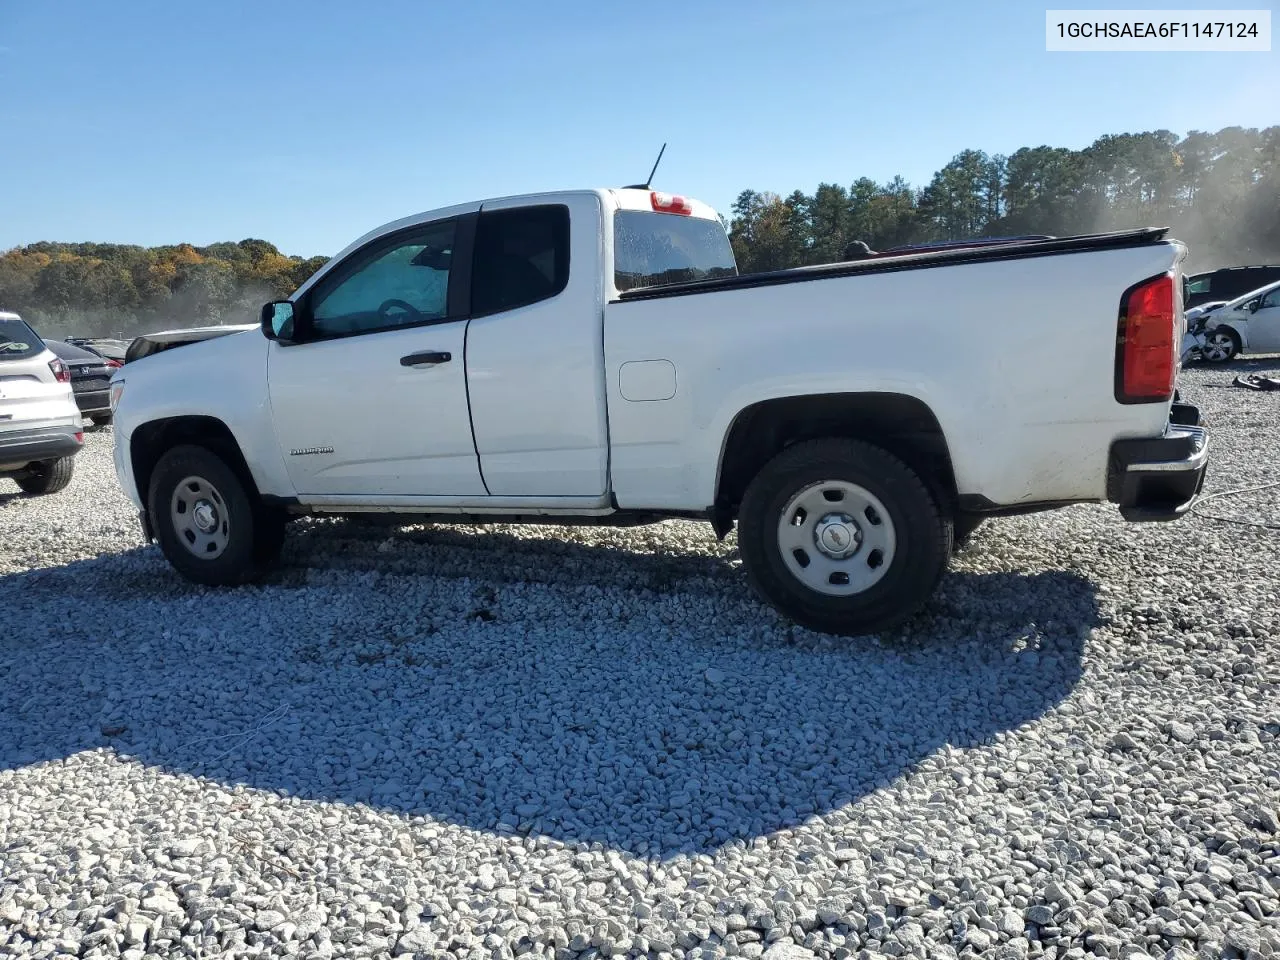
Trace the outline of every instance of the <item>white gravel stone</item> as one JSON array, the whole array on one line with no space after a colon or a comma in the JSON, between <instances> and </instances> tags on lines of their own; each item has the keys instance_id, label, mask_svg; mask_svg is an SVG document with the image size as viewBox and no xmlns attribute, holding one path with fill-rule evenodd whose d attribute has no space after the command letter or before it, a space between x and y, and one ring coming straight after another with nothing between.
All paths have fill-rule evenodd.
<instances>
[{"instance_id":1,"label":"white gravel stone","mask_svg":"<svg viewBox=\"0 0 1280 960\"><path fill-rule=\"evenodd\" d=\"M762 952L764 960L815 960L817 955L812 951L793 944L783 943L777 943Z\"/></svg>"},{"instance_id":2,"label":"white gravel stone","mask_svg":"<svg viewBox=\"0 0 1280 960\"><path fill-rule=\"evenodd\" d=\"M704 526L678 522L623 530L537 526L469 528L304 519L295 526L279 569L260 585L217 592L185 584L141 538L110 470L110 432L90 433L71 488L56 497L28 499L0 480L0 673L8 681L0 721L0 956L168 957L588 957L909 958L1264 960L1280 956L1280 588L1277 533L1188 517L1174 524L1125 525L1110 506L1085 506L984 524L922 616L894 636L850 642L794 629L752 598L741 576L733 538L720 545ZM1277 480L1280 396L1223 389L1242 366L1186 371L1183 392L1204 407L1215 434L1206 493ZM1269 491L1204 505L1235 520L1280 523L1280 493Z\"/></svg>"}]
</instances>

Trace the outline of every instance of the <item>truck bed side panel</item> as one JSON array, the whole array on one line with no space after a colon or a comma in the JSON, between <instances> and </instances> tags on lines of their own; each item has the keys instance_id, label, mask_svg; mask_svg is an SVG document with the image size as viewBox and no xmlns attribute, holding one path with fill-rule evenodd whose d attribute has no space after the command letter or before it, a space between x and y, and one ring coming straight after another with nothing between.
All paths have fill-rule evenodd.
<instances>
[{"instance_id":1,"label":"truck bed side panel","mask_svg":"<svg viewBox=\"0 0 1280 960\"><path fill-rule=\"evenodd\" d=\"M997 504L1104 498L1108 447L1118 437L1159 435L1167 415L1167 404L1121 405L1114 400L1115 336L1121 294L1133 284L1172 268L1184 251L1175 243L1161 242L1121 248L929 267L904 271L839 274L803 282L734 287L681 296L625 300L608 304L604 320L613 488L622 507L698 510L712 504L723 443L738 412L755 403L774 398L825 393L890 392L919 398L935 413L948 442L960 494L978 494ZM643 362L668 361L675 387L669 400L656 393L627 398L624 380Z\"/></svg>"}]
</instances>

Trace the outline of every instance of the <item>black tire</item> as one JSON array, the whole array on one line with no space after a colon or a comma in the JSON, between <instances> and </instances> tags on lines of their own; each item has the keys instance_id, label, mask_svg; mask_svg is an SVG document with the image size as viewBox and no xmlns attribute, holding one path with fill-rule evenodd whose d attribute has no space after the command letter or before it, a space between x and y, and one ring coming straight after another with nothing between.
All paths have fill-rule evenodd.
<instances>
[{"instance_id":1,"label":"black tire","mask_svg":"<svg viewBox=\"0 0 1280 960\"><path fill-rule=\"evenodd\" d=\"M99 428L107 426L111 424L113 419L111 414L100 414L98 415L94 415L90 418L94 426Z\"/></svg>"},{"instance_id":2,"label":"black tire","mask_svg":"<svg viewBox=\"0 0 1280 960\"><path fill-rule=\"evenodd\" d=\"M959 512L953 517L953 551L957 552L964 549L968 546L975 531L985 522L986 518L979 514Z\"/></svg>"},{"instance_id":3,"label":"black tire","mask_svg":"<svg viewBox=\"0 0 1280 960\"><path fill-rule=\"evenodd\" d=\"M1205 335L1205 348L1201 350L1201 360L1210 363L1223 363L1228 362L1236 357L1242 349L1242 342L1238 332L1231 328L1223 326L1215 329ZM1216 358L1210 355L1209 347L1214 338L1224 338L1230 342L1226 346L1226 355L1219 354Z\"/></svg>"},{"instance_id":4,"label":"black tire","mask_svg":"<svg viewBox=\"0 0 1280 960\"><path fill-rule=\"evenodd\" d=\"M169 450L160 459L152 473L148 497L148 509L153 530L163 553L172 566L189 581L210 586L233 586L253 580L276 558L283 540L284 524L262 506L255 492L227 462L215 452L198 445L180 445ZM213 489L207 501L214 511L215 532L225 540L220 552L210 557L198 556L184 540L191 540L190 531L180 531L175 524L173 501L179 487L187 478L195 478Z\"/></svg>"},{"instance_id":5,"label":"black tire","mask_svg":"<svg viewBox=\"0 0 1280 960\"><path fill-rule=\"evenodd\" d=\"M20 489L29 495L38 496L54 494L66 488L72 479L74 471L74 455L51 460L41 461L29 465L24 472L15 478Z\"/></svg>"},{"instance_id":6,"label":"black tire","mask_svg":"<svg viewBox=\"0 0 1280 960\"><path fill-rule=\"evenodd\" d=\"M876 446L857 440L833 438L799 443L783 451L765 465L748 486L739 510L739 545L750 583L765 600L797 623L821 632L849 636L886 632L914 615L933 593L949 561L952 548L953 525L921 478L898 458ZM812 588L790 570L779 541L781 519L791 499L825 482L854 485L878 500L887 512L896 543L886 569L873 584L861 591L837 596ZM876 550L864 557L861 539L858 551L847 558L848 563L872 563Z\"/></svg>"}]
</instances>

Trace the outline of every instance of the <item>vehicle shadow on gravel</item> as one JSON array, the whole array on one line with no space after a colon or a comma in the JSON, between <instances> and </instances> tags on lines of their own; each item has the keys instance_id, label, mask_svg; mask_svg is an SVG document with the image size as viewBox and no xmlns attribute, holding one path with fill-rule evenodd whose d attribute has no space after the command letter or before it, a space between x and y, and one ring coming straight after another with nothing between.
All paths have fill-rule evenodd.
<instances>
[{"instance_id":1,"label":"vehicle shadow on gravel","mask_svg":"<svg viewBox=\"0 0 1280 960\"><path fill-rule=\"evenodd\" d=\"M661 557L608 546L447 527L388 532L360 524L318 523L291 537L282 571L266 585L219 591L196 588L174 576L153 547L0 578L0 606L32 628L0 634L0 662L12 692L0 714L0 771L105 747L157 769L321 801L360 804L402 815L423 815L476 830L547 836L652 857L712 852L732 840L751 840L838 810L951 747L971 747L1039 718L1067 696L1080 676L1084 635L1101 620L1092 582L1071 573L951 573L927 611L894 637L843 641L795 629L751 598L731 545L679 540ZM89 620L66 616L68 596L95 614Z\"/></svg>"}]
</instances>

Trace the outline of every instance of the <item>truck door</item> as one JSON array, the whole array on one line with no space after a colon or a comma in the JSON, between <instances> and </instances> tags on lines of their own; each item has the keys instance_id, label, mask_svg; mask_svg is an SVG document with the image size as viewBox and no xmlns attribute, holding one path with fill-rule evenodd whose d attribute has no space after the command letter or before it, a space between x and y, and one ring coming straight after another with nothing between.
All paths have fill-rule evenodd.
<instances>
[{"instance_id":1,"label":"truck door","mask_svg":"<svg viewBox=\"0 0 1280 960\"><path fill-rule=\"evenodd\" d=\"M467 379L475 441L485 485L493 496L603 496L607 488L608 451L602 333L603 303L602 209L598 197L586 193L532 206L528 200L486 203L478 216L472 273L472 318L467 337Z\"/></svg>"},{"instance_id":2,"label":"truck door","mask_svg":"<svg viewBox=\"0 0 1280 960\"><path fill-rule=\"evenodd\" d=\"M272 342L267 369L272 416L292 484L299 495L341 495L370 498L417 495L484 496L468 415L465 372L467 259L475 214L413 226L369 242L324 276L295 303L295 343ZM463 270L452 257L457 243Z\"/></svg>"}]
</instances>

